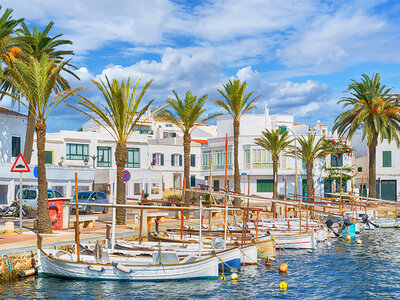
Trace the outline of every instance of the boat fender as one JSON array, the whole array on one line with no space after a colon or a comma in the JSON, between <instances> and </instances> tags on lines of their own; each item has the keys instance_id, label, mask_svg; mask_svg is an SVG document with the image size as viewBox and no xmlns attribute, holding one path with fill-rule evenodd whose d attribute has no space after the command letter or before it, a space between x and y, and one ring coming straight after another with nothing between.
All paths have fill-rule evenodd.
<instances>
[{"instance_id":1,"label":"boat fender","mask_svg":"<svg viewBox=\"0 0 400 300\"><path fill-rule=\"evenodd\" d=\"M238 274L236 273L232 273L231 276L231 280L236 281L234 280L238 280Z\"/></svg>"},{"instance_id":2,"label":"boat fender","mask_svg":"<svg viewBox=\"0 0 400 300\"><path fill-rule=\"evenodd\" d=\"M134 273L132 272L134 271L129 268L125 266L120 264L116 264L116 268L121 271L125 273L132 274L130 273Z\"/></svg>"},{"instance_id":3,"label":"boat fender","mask_svg":"<svg viewBox=\"0 0 400 300\"><path fill-rule=\"evenodd\" d=\"M93 265L89 265L88 268L90 270L99 272L103 272L105 271L104 267L100 266Z\"/></svg>"}]
</instances>

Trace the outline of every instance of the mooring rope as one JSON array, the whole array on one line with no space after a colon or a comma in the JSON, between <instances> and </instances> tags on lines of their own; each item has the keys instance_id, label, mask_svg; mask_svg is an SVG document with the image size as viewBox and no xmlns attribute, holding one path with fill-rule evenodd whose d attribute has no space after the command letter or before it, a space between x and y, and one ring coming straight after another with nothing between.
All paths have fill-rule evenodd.
<instances>
[{"instance_id":1,"label":"mooring rope","mask_svg":"<svg viewBox=\"0 0 400 300\"><path fill-rule=\"evenodd\" d=\"M272 236L271 235L271 239L282 249L293 256L296 257L296 255L290 252L286 249L279 243L278 243L274 237Z\"/></svg>"},{"instance_id":2,"label":"mooring rope","mask_svg":"<svg viewBox=\"0 0 400 300\"><path fill-rule=\"evenodd\" d=\"M266 266L262 264L261 264L257 261L256 261L250 257L240 248L238 248L242 253L242 254L252 261L256 263L258 265L264 267L269 270L274 271L273 269L270 269Z\"/></svg>"},{"instance_id":3,"label":"mooring rope","mask_svg":"<svg viewBox=\"0 0 400 300\"><path fill-rule=\"evenodd\" d=\"M238 273L247 277L254 280L255 278L244 273L230 266L226 263L215 253L215 256L225 265L232 270L233 270ZM224 270L224 268L221 269ZM223 274L223 271L222 272Z\"/></svg>"}]
</instances>

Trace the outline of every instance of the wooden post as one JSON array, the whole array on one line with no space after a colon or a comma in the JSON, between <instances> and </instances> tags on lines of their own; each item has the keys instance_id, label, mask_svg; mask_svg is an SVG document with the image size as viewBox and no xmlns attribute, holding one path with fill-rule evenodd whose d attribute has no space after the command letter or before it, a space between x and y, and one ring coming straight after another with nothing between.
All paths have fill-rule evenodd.
<instances>
[{"instance_id":1,"label":"wooden post","mask_svg":"<svg viewBox=\"0 0 400 300\"><path fill-rule=\"evenodd\" d=\"M259 223L259 215L260 211L258 210L257 209L257 213L256 226L256 243L258 240L258 233L259 227L258 229Z\"/></svg>"},{"instance_id":2,"label":"wooden post","mask_svg":"<svg viewBox=\"0 0 400 300\"><path fill-rule=\"evenodd\" d=\"M342 197L342 168L341 166L340 173L340 202L341 212L343 219L343 225L344 223L344 205Z\"/></svg>"},{"instance_id":3,"label":"wooden post","mask_svg":"<svg viewBox=\"0 0 400 300\"><path fill-rule=\"evenodd\" d=\"M300 197L299 202L299 221L300 235L302 232L302 223L301 225L302 221L302 197Z\"/></svg>"},{"instance_id":4,"label":"wooden post","mask_svg":"<svg viewBox=\"0 0 400 300\"><path fill-rule=\"evenodd\" d=\"M212 202L213 202L212 195L213 181L212 177L213 159L213 150L211 147L210 158L210 178L209 189L210 193L209 196L210 208L211 208ZM209 219L208 230L211 230L212 218L212 210L210 209L209 212Z\"/></svg>"},{"instance_id":5,"label":"wooden post","mask_svg":"<svg viewBox=\"0 0 400 300\"><path fill-rule=\"evenodd\" d=\"M287 217L287 206L285 203L285 217L287 220L288 215Z\"/></svg>"},{"instance_id":6,"label":"wooden post","mask_svg":"<svg viewBox=\"0 0 400 300\"><path fill-rule=\"evenodd\" d=\"M76 208L76 212L75 231L76 251L77 253L77 261L80 261L80 239L79 220L79 215L78 196L78 181L77 172L75 172L75 198L76 204L75 202Z\"/></svg>"},{"instance_id":7,"label":"wooden post","mask_svg":"<svg viewBox=\"0 0 400 300\"><path fill-rule=\"evenodd\" d=\"M225 147L225 187L224 204L225 209L227 205L227 193L229 189L227 183L227 173L228 155L228 134L226 134ZM224 225L223 227L225 232L225 227L227 216L226 212L224 212Z\"/></svg>"},{"instance_id":8,"label":"wooden post","mask_svg":"<svg viewBox=\"0 0 400 300\"><path fill-rule=\"evenodd\" d=\"M306 232L308 235L309 220L309 207L307 204L306 209Z\"/></svg>"},{"instance_id":9,"label":"wooden post","mask_svg":"<svg viewBox=\"0 0 400 300\"><path fill-rule=\"evenodd\" d=\"M184 218L184 211L182 208L181 212L181 231L180 238L182 241L183 235ZM185 202L185 191L186 179L184 176L183 180L183 184L182 201L182 207L183 209Z\"/></svg>"},{"instance_id":10,"label":"wooden post","mask_svg":"<svg viewBox=\"0 0 400 300\"><path fill-rule=\"evenodd\" d=\"M143 227L143 216L144 212L142 207L140 210L140 214L139 229L139 244L141 244L143 239L142 235ZM144 186L142 188L141 199L141 203L143 206L144 192Z\"/></svg>"}]
</instances>

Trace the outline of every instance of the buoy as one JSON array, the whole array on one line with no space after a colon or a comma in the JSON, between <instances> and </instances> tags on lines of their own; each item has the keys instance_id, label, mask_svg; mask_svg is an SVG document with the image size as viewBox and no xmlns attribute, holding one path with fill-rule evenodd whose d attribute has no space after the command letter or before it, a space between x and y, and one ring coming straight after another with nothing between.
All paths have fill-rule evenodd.
<instances>
[{"instance_id":1,"label":"buoy","mask_svg":"<svg viewBox=\"0 0 400 300\"><path fill-rule=\"evenodd\" d=\"M359 245L363 244L362 243L362 241L358 239L357 239L356 243Z\"/></svg>"},{"instance_id":2,"label":"buoy","mask_svg":"<svg viewBox=\"0 0 400 300\"><path fill-rule=\"evenodd\" d=\"M351 241L351 237L350 236L346 236L345 240L346 242L350 242Z\"/></svg>"},{"instance_id":3,"label":"buoy","mask_svg":"<svg viewBox=\"0 0 400 300\"><path fill-rule=\"evenodd\" d=\"M225 281L223 280L225 280L225 276L223 274L221 277L221 280Z\"/></svg>"},{"instance_id":4,"label":"buoy","mask_svg":"<svg viewBox=\"0 0 400 300\"><path fill-rule=\"evenodd\" d=\"M287 283L285 282L281 282L279 285L281 291L285 291L287 288Z\"/></svg>"},{"instance_id":5,"label":"buoy","mask_svg":"<svg viewBox=\"0 0 400 300\"><path fill-rule=\"evenodd\" d=\"M282 273L286 273L288 269L288 264L286 263L282 263L279 267L279 271Z\"/></svg>"},{"instance_id":6,"label":"buoy","mask_svg":"<svg viewBox=\"0 0 400 300\"><path fill-rule=\"evenodd\" d=\"M265 262L266 267L267 266L271 266L271 262L269 258L268 257L266 261Z\"/></svg>"},{"instance_id":7,"label":"buoy","mask_svg":"<svg viewBox=\"0 0 400 300\"><path fill-rule=\"evenodd\" d=\"M231 280L237 280L238 278L238 277L237 273L232 273L231 276Z\"/></svg>"},{"instance_id":8,"label":"buoy","mask_svg":"<svg viewBox=\"0 0 400 300\"><path fill-rule=\"evenodd\" d=\"M19 272L19 276L21 277L25 277L29 276L34 275L37 273L37 269L35 268L28 268L30 269L23 270Z\"/></svg>"},{"instance_id":9,"label":"buoy","mask_svg":"<svg viewBox=\"0 0 400 300\"><path fill-rule=\"evenodd\" d=\"M313 250L309 249L308 248L307 253L313 253Z\"/></svg>"},{"instance_id":10,"label":"buoy","mask_svg":"<svg viewBox=\"0 0 400 300\"><path fill-rule=\"evenodd\" d=\"M330 241L327 241L326 244L326 246L331 247L329 246L333 246L332 245Z\"/></svg>"}]
</instances>

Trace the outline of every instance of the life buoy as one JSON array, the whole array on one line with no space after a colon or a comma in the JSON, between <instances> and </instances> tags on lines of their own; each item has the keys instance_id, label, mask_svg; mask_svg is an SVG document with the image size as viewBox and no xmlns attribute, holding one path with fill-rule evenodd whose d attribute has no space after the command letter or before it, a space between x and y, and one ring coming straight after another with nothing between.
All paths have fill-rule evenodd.
<instances>
[{"instance_id":1,"label":"life buoy","mask_svg":"<svg viewBox=\"0 0 400 300\"><path fill-rule=\"evenodd\" d=\"M60 204L54 203L50 203L48 207L49 211L50 209L51 208L56 209L57 213L56 215L51 218L52 220L53 225L55 223L60 219L62 211L62 206Z\"/></svg>"}]
</instances>

